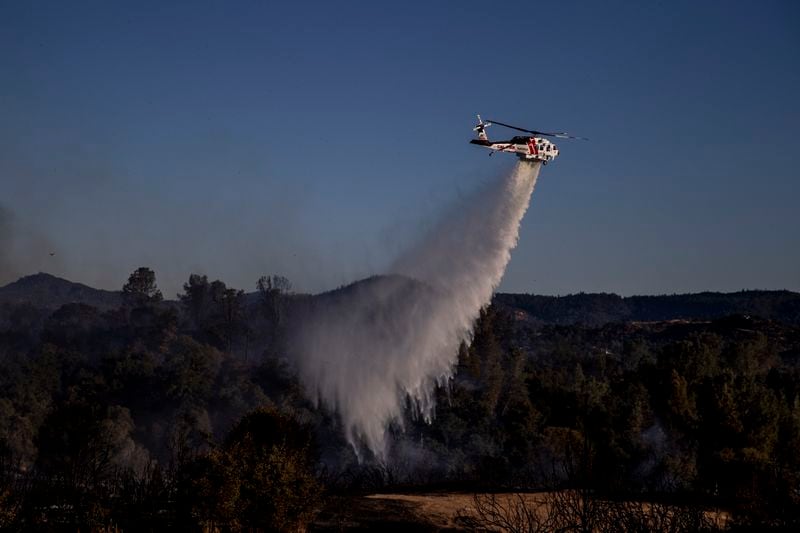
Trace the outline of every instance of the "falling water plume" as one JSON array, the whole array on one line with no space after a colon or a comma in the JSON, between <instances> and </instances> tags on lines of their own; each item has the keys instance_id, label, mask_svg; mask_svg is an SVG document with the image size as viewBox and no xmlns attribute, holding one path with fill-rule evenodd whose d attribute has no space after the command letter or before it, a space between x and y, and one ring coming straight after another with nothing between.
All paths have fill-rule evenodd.
<instances>
[{"instance_id":1,"label":"falling water plume","mask_svg":"<svg viewBox=\"0 0 800 533\"><path fill-rule=\"evenodd\" d=\"M318 297L306 312L293 342L300 377L308 393L339 413L347 438L358 454L363 444L379 459L386 458L387 430L391 422L402 422L402 413L409 400L416 414L430 422L433 415L435 387L452 377L461 342L470 342L474 322L500 282L517 241L520 222L527 209L540 169L540 163L519 162L508 178L489 183L452 210L415 246L402 255L392 267L393 275L376 277Z\"/></svg>"}]
</instances>

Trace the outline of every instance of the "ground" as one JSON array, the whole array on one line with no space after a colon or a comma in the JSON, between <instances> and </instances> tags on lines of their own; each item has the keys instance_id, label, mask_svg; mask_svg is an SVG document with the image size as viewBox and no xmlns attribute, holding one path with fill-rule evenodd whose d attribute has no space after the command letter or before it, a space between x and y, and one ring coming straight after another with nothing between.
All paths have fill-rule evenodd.
<instances>
[{"instance_id":1,"label":"ground","mask_svg":"<svg viewBox=\"0 0 800 533\"><path fill-rule=\"evenodd\" d=\"M400 531L460 531L464 529L456 519L459 513L470 513L473 507L473 495L465 493L418 493L414 494L374 494L361 497L333 497L311 529L316 531L363 530ZM510 498L510 494L497 494L498 499Z\"/></svg>"},{"instance_id":2,"label":"ground","mask_svg":"<svg viewBox=\"0 0 800 533\"><path fill-rule=\"evenodd\" d=\"M463 531L469 529L463 519L466 516L474 516L474 495L470 493L439 492L435 493L412 493L375 494L360 496L335 496L330 499L324 509L310 529L314 531L409 531L436 532ZM511 508L522 499L531 507L538 508L536 514L542 515L546 514L544 500L556 493L530 493L524 494L498 493L493 495L501 507ZM723 529L730 519L729 513L717 510L707 510L705 515ZM650 505L642 502L642 509L649 509Z\"/></svg>"}]
</instances>

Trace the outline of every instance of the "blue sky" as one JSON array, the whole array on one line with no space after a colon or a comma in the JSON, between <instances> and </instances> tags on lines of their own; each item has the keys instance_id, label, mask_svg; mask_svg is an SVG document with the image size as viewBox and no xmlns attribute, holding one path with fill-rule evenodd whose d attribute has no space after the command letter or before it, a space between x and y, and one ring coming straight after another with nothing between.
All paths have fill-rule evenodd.
<instances>
[{"instance_id":1,"label":"blue sky","mask_svg":"<svg viewBox=\"0 0 800 533\"><path fill-rule=\"evenodd\" d=\"M251 291L261 274L279 273L291 278L298 290L321 291L379 271L445 209L487 180L499 178L514 165L513 158L493 157L468 144L475 113L530 128L568 131L591 138L589 142L559 142L561 157L542 172L501 290L550 294L603 291L629 295L753 288L800 290L799 129L800 114L800 8L796 2L355 2L255 2L117 3L102 2L4 2L0 9L0 204L8 227L0 264L0 283L41 270L100 287L119 288L136 266L151 265L168 297L195 271Z\"/></svg>"}]
</instances>

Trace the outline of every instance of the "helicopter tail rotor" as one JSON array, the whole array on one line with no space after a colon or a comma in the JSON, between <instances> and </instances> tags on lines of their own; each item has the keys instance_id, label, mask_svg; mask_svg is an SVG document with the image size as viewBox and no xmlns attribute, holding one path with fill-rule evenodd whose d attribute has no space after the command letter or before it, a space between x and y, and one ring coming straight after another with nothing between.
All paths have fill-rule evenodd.
<instances>
[{"instance_id":1,"label":"helicopter tail rotor","mask_svg":"<svg viewBox=\"0 0 800 533\"><path fill-rule=\"evenodd\" d=\"M478 121L477 125L472 130L478 133L478 137L483 140L487 140L489 138L485 132L486 128L493 124L490 122L483 122L480 116L481 115L477 115Z\"/></svg>"}]
</instances>

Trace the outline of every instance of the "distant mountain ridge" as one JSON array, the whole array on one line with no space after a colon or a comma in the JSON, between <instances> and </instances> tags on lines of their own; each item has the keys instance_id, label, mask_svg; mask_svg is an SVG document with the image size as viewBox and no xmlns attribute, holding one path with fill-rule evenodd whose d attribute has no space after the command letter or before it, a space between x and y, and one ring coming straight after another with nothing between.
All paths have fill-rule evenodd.
<instances>
[{"instance_id":1,"label":"distant mountain ridge","mask_svg":"<svg viewBox=\"0 0 800 533\"><path fill-rule=\"evenodd\" d=\"M82 303L104 310L118 307L122 301L121 291L110 291L93 288L83 284L74 282L45 273L39 273L21 278L0 288L0 304L28 304L38 308L47 309L56 309L66 304L75 303Z\"/></svg>"},{"instance_id":2,"label":"distant mountain ridge","mask_svg":"<svg viewBox=\"0 0 800 533\"><path fill-rule=\"evenodd\" d=\"M705 292L690 294L621 297L615 294L579 294L555 297L526 294L497 293L493 300L495 304L514 310L522 311L528 319L544 323L565 325L578 324L597 326L613 322L648 321L660 321L681 319L694 320L710 320L735 314L757 316L764 319L776 320L787 323L800 324L800 293L783 290L772 291L762 290L751 290L731 293Z\"/></svg>"},{"instance_id":3,"label":"distant mountain ridge","mask_svg":"<svg viewBox=\"0 0 800 533\"><path fill-rule=\"evenodd\" d=\"M492 300L494 304L515 312L520 318L533 322L562 325L581 324L597 326L613 322L646 321L659 321L680 319L695 320L709 320L735 314L748 315L800 325L800 293L789 291L750 290L731 293L706 292L690 294L622 297L615 294L599 293L583 293L558 297L526 294L497 293ZM81 303L103 310L116 308L122 304L122 291L101 290L44 273L37 273L0 287L0 304L28 304L38 308L54 310L66 304ZM295 306L341 305L340 299L347 299L363 291L394 292L431 290L417 281L399 276L374 276L325 293L314 295L296 295ZM248 302L255 302L257 293L248 293Z\"/></svg>"}]
</instances>

